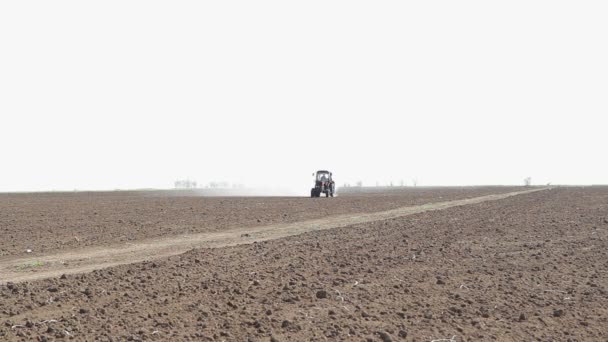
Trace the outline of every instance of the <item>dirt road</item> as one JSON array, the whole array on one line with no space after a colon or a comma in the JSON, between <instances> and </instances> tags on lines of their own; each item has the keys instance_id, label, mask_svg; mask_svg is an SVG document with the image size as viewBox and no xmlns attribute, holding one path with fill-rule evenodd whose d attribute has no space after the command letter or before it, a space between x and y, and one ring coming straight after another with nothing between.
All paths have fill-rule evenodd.
<instances>
[{"instance_id":1,"label":"dirt road","mask_svg":"<svg viewBox=\"0 0 608 342\"><path fill-rule=\"evenodd\" d=\"M462 199L523 190L523 187L475 187L429 188L418 187L400 188L396 187L385 191L363 188L350 188L341 193L338 198L327 199L323 198L316 199L292 197L200 197L196 191L137 191L11 194L0 194L0 256L30 256L43 255L85 247L112 246L118 243L130 243L156 238L223 231L238 228L297 222L331 216L381 211L433 202Z\"/></svg>"},{"instance_id":2,"label":"dirt road","mask_svg":"<svg viewBox=\"0 0 608 342\"><path fill-rule=\"evenodd\" d=\"M7 282L20 282L59 276L63 274L81 273L116 265L125 264L156 259L183 253L193 248L210 247L222 247L263 241L301 234L312 231L329 229L395 218L433 210L440 210L458 206L480 203L487 201L498 200L517 195L544 190L545 188L496 194L466 199L424 204L416 206L410 206L372 213L364 213L340 215L326 218L282 224L276 224L267 226L232 229L220 232L193 234L160 238L140 241L132 243L124 243L112 246L95 247L76 249L64 252L28 257L0 257L0 280Z\"/></svg>"}]
</instances>

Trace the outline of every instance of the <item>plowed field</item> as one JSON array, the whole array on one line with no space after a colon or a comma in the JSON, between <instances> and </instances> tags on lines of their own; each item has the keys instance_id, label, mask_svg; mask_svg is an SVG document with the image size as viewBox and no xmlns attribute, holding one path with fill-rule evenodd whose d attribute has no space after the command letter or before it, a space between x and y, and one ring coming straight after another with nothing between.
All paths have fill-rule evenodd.
<instances>
[{"instance_id":1,"label":"plowed field","mask_svg":"<svg viewBox=\"0 0 608 342\"><path fill-rule=\"evenodd\" d=\"M0 340L137 340L280 341L299 340L390 341L485 341L606 341L608 335L608 188L587 188L556 188L390 218L222 248L197 248L178 255L75 274L27 282L3 283L0 287ZM344 196L332 199L297 199L299 214L292 212L282 220L282 212L297 206L284 199L269 199L257 215L255 210L239 213L242 203L227 211L226 225L202 223L193 218L196 233L215 232L240 225L255 227L259 218L266 225L318 219L328 216L373 212L497 193L491 189L447 195L434 188L426 197L392 193ZM3 241L7 258L18 258L21 252ZM47 235L53 253L71 247L52 244L52 234ZM98 246L118 243L117 239L100 237ZM23 273L46 267L33 263L23 266ZM264 201L268 199L211 199L215 201ZM11 201L11 212L28 207ZM308 213L321 208L330 211L322 215ZM143 232L132 236L134 240L148 238ZM163 234L161 230L151 229L151 234ZM150 215L167 205L158 205ZM3 212L3 217L21 217Z\"/></svg>"}]
</instances>

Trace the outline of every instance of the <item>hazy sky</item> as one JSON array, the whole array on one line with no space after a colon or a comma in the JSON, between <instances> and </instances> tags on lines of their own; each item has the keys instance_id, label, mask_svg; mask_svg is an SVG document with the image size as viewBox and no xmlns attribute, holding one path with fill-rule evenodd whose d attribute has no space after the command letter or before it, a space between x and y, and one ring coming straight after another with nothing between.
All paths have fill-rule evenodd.
<instances>
[{"instance_id":1,"label":"hazy sky","mask_svg":"<svg viewBox=\"0 0 608 342\"><path fill-rule=\"evenodd\" d=\"M520 184L527 175L536 183L608 184L608 3L604 1L233 1L145 1L2 1L0 5L0 191L30 190L171 187L175 179L190 178L202 183L223 180L254 185L308 186L315 169L332 169L339 184L361 180L366 184L419 180L421 185Z\"/></svg>"}]
</instances>

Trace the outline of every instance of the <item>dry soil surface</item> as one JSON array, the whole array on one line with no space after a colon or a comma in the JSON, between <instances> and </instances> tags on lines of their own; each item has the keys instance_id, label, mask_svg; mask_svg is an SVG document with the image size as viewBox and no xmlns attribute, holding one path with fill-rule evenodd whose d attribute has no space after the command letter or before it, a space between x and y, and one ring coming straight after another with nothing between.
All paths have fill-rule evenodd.
<instances>
[{"instance_id":1,"label":"dry soil surface","mask_svg":"<svg viewBox=\"0 0 608 342\"><path fill-rule=\"evenodd\" d=\"M210 247L222 247L270 240L304 233L312 231L330 229L400 217L432 210L441 210L452 207L502 199L516 195L544 190L543 187L501 194L495 194L465 199L428 203L416 206L408 206L379 212L337 215L318 219L264 226L231 228L218 232L210 232L172 236L168 236L128 243L118 243L114 245L78 248L66 251L44 254L37 253L28 257L14 256L0 257L0 280L15 282L47 278L64 274L81 273L116 265L160 258L183 253L193 248Z\"/></svg>"},{"instance_id":2,"label":"dry soil surface","mask_svg":"<svg viewBox=\"0 0 608 342\"><path fill-rule=\"evenodd\" d=\"M277 341L300 340L389 341L429 341L441 339L457 341L495 340L500 341L607 341L608 335L608 188L562 188L519 195L503 199L322 231L233 247L198 249L160 260L113 267L88 273L16 284L6 284L0 287L0 339L13 340L142 340Z\"/></svg>"},{"instance_id":3,"label":"dry soil surface","mask_svg":"<svg viewBox=\"0 0 608 342\"><path fill-rule=\"evenodd\" d=\"M465 188L415 188L378 192L370 188L363 193L354 188L347 189L336 198L258 197L199 197L196 191L152 191L0 194L0 256L11 255L28 255L27 250L31 250L33 256L46 254L50 252L90 246L111 245L121 242L127 243L160 237L223 231L227 229L296 222L336 215L381 211L405 206L475 197L485 195L523 190L515 187L469 187Z\"/></svg>"}]
</instances>

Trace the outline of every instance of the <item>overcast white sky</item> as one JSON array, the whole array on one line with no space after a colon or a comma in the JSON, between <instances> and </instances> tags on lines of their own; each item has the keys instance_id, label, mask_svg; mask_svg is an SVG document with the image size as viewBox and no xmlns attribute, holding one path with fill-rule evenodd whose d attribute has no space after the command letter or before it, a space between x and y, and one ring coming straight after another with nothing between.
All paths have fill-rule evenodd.
<instances>
[{"instance_id":1,"label":"overcast white sky","mask_svg":"<svg viewBox=\"0 0 608 342\"><path fill-rule=\"evenodd\" d=\"M536 183L592 184L608 182L607 134L608 94L608 3L604 1L188 1L145 1L2 1L0 5L0 191L68 189L97 189L171 187L175 179L190 178L202 183L221 180L256 185L308 186L315 169L331 169L339 184L361 180L366 184L419 180L420 185L520 184L527 175Z\"/></svg>"}]
</instances>

